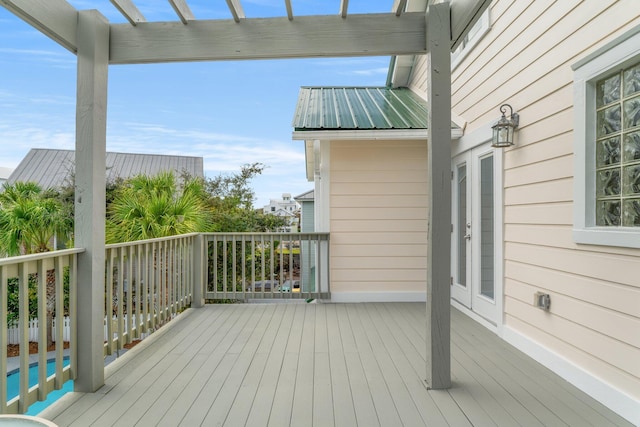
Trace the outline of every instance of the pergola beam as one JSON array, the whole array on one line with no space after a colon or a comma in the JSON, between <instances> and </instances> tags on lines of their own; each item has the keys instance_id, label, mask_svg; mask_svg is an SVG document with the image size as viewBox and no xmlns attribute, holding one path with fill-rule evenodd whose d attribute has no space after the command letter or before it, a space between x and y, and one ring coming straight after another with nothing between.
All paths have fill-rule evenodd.
<instances>
[{"instance_id":1,"label":"pergola beam","mask_svg":"<svg viewBox=\"0 0 640 427\"><path fill-rule=\"evenodd\" d=\"M145 18L139 10L131 0L110 0L111 2L130 23L134 26L141 22L146 22Z\"/></svg>"},{"instance_id":2,"label":"pergola beam","mask_svg":"<svg viewBox=\"0 0 640 427\"><path fill-rule=\"evenodd\" d=\"M64 0L0 0L0 4L20 18L60 44L67 49L75 53L77 50L77 30L78 12L74 7Z\"/></svg>"},{"instance_id":3,"label":"pergola beam","mask_svg":"<svg viewBox=\"0 0 640 427\"><path fill-rule=\"evenodd\" d=\"M168 0L179 17L183 24L187 24L189 20L190 22L196 19L189 7L185 0Z\"/></svg>"},{"instance_id":4,"label":"pergola beam","mask_svg":"<svg viewBox=\"0 0 640 427\"><path fill-rule=\"evenodd\" d=\"M346 19L336 16L301 16L290 22L286 17L246 19L239 25L230 20L199 20L191 22L186 26L178 22L142 23L135 27L125 24L111 24L111 41L110 64L120 64L258 59L363 56L381 56L403 54L426 54L426 25L423 13L408 13L398 17L390 14L373 14L351 15Z\"/></svg>"}]
</instances>

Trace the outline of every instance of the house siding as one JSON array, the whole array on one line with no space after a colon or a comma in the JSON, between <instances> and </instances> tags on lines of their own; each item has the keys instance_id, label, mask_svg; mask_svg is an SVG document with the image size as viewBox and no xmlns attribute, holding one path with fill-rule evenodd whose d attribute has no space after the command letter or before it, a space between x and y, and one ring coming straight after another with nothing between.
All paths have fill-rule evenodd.
<instances>
[{"instance_id":1,"label":"house siding","mask_svg":"<svg viewBox=\"0 0 640 427\"><path fill-rule=\"evenodd\" d=\"M333 296L343 292L370 292L425 293L426 273L427 187L426 154L426 141L331 141L330 170L331 190L330 205L331 255L331 290Z\"/></svg>"},{"instance_id":2,"label":"house siding","mask_svg":"<svg viewBox=\"0 0 640 427\"><path fill-rule=\"evenodd\" d=\"M640 400L640 249L575 244L572 238L573 214L573 114L573 77L572 64L640 23L640 2L634 0L606 1L498 0L491 4L491 29L452 73L452 111L467 121L466 134L485 127L498 119L500 104L507 102L521 115L515 146L504 151L504 307L503 326L515 331L632 398ZM416 93L425 94L425 57L418 58L410 86ZM551 308L548 313L533 306L533 295L537 290L551 294Z\"/></svg>"}]
</instances>

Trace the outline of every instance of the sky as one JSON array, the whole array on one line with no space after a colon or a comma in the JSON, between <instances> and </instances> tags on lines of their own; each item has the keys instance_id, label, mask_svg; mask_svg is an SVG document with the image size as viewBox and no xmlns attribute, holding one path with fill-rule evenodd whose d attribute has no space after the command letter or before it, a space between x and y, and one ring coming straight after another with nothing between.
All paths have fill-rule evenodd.
<instances>
[{"instance_id":1,"label":"sky","mask_svg":"<svg viewBox=\"0 0 640 427\"><path fill-rule=\"evenodd\" d=\"M205 176L237 173L242 165L259 162L266 165L265 172L250 183L256 194L255 207L262 207L287 192L295 196L313 188L313 183L305 180L304 141L293 141L291 124L300 86L385 86L389 57L330 58L130 65L114 65L109 67L107 127L107 151L133 153L199 156L204 158ZM31 148L75 149L76 56L71 53L0 6L0 167L15 168ZM285 0L241 0L247 18L278 16L286 16ZM224 0L187 0L196 19L232 19ZM338 14L341 0L292 0L293 15ZM167 0L134 0L147 21L179 20ZM112 23L125 23L125 19L108 0L68 0L77 10L98 9ZM391 11L393 0L349 0L349 13L386 12Z\"/></svg>"}]
</instances>

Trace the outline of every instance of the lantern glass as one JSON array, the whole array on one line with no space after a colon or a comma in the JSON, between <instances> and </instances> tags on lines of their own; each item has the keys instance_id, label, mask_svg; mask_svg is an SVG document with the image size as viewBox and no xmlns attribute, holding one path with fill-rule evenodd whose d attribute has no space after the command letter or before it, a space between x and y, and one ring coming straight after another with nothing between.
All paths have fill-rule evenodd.
<instances>
[{"instance_id":1,"label":"lantern glass","mask_svg":"<svg viewBox=\"0 0 640 427\"><path fill-rule=\"evenodd\" d=\"M513 145L514 128L510 121L503 116L497 124L493 126L493 132L492 147L507 147Z\"/></svg>"}]
</instances>

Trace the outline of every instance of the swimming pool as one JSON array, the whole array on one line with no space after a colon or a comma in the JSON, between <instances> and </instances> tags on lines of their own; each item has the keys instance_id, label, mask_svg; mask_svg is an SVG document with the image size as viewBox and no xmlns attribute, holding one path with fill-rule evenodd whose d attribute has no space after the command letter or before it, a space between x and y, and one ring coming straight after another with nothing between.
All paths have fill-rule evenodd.
<instances>
[{"instance_id":1,"label":"swimming pool","mask_svg":"<svg viewBox=\"0 0 640 427\"><path fill-rule=\"evenodd\" d=\"M39 401L31 405L26 413L28 415L36 415L64 395L65 393L73 391L73 381L69 379L60 390L55 390L48 394L47 399L43 401ZM20 372L18 370L12 372L7 375L7 389L8 399L10 400L19 395ZM36 385L38 381L38 364L36 363L29 366L29 387ZM52 375L55 371L55 360L49 360L47 363L47 376ZM69 358L65 358L62 365L69 366Z\"/></svg>"}]
</instances>

